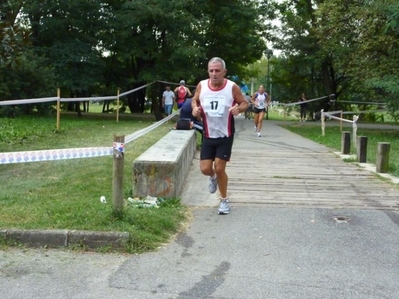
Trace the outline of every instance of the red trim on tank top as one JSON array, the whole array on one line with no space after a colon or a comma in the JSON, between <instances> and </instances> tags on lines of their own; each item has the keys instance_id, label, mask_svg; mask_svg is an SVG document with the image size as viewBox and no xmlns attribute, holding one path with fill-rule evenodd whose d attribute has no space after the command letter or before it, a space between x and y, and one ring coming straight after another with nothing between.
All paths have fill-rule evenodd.
<instances>
[{"instance_id":1,"label":"red trim on tank top","mask_svg":"<svg viewBox=\"0 0 399 299\"><path fill-rule=\"evenodd\" d=\"M208 79L208 80L207 84L209 89L212 91L219 91L226 87L227 83L227 79L224 79L224 83L223 83L222 87L216 89L212 88L210 84L211 80L212 79Z\"/></svg>"}]
</instances>

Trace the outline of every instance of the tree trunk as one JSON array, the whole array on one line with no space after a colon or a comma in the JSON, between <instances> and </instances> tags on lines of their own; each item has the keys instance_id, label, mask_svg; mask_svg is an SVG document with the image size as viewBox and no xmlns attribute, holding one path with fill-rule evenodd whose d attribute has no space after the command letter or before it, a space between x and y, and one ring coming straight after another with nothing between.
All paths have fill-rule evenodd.
<instances>
[{"instance_id":1,"label":"tree trunk","mask_svg":"<svg viewBox=\"0 0 399 299\"><path fill-rule=\"evenodd\" d=\"M152 110L154 114L156 122L157 121L161 120L165 117L162 114L162 107L161 103L162 99L162 94L161 97L159 96L160 92L160 84L158 83L156 83L152 85L149 91L151 91L150 92L149 96L151 100L151 104Z\"/></svg>"},{"instance_id":2,"label":"tree trunk","mask_svg":"<svg viewBox=\"0 0 399 299\"><path fill-rule=\"evenodd\" d=\"M142 88L132 93L127 96L127 104L132 114L133 113L143 113L145 109L145 97L147 89L148 88ZM145 85L146 83L142 81L138 81L133 85L132 89Z\"/></svg>"}]
</instances>

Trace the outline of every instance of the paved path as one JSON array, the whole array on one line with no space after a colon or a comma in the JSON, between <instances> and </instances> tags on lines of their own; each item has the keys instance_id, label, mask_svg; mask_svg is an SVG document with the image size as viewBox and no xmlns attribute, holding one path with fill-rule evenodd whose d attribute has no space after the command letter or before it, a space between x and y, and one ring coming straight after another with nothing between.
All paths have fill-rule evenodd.
<instances>
[{"instance_id":1,"label":"paved path","mask_svg":"<svg viewBox=\"0 0 399 299\"><path fill-rule=\"evenodd\" d=\"M194 161L183 195L183 202L192 207L192 220L186 229L156 252L139 255L105 255L90 253L85 254L57 250L16 250L0 251L0 287L1 299L32 298L115 298L196 299L200 298L219 299L299 299L322 298L371 299L399 299L399 214L394 206L398 203L398 188L379 180L365 170L343 162L324 147L309 141L269 123L266 124L263 137L257 138L252 130L252 123L247 120L237 119L238 134L235 142L233 156L227 170L230 177L229 192L232 203L231 215L221 216L216 214L217 196L207 194L207 179L198 172L198 160Z\"/></svg>"}]
</instances>

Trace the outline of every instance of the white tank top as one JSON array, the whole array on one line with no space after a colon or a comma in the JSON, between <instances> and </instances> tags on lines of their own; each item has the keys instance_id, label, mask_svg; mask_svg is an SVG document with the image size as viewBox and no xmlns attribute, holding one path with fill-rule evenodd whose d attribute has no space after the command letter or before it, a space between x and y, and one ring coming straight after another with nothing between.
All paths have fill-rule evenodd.
<instances>
[{"instance_id":1,"label":"white tank top","mask_svg":"<svg viewBox=\"0 0 399 299\"><path fill-rule=\"evenodd\" d=\"M261 109L265 109L266 105L266 98L267 94L266 93L260 94L258 93L255 99L255 108Z\"/></svg>"},{"instance_id":2,"label":"white tank top","mask_svg":"<svg viewBox=\"0 0 399 299\"><path fill-rule=\"evenodd\" d=\"M226 78L224 84L219 90L211 89L209 85L209 79L201 81L201 92L199 97L201 106L205 137L210 138L216 138L229 137L234 134L234 118L229 109L234 105L234 101L232 89L235 83L227 79Z\"/></svg>"}]
</instances>

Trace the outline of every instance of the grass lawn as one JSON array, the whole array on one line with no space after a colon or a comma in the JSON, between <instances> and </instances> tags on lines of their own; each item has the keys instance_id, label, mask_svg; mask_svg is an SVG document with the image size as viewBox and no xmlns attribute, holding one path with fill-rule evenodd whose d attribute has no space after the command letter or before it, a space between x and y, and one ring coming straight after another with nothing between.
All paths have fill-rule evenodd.
<instances>
[{"instance_id":1,"label":"grass lawn","mask_svg":"<svg viewBox=\"0 0 399 299\"><path fill-rule=\"evenodd\" d=\"M108 231L128 231L132 237L124 250L134 253L152 250L167 240L180 229L187 217L187 209L181 205L179 199L170 199L161 204L160 208L133 208L127 204L123 218L114 217L112 210L112 181L113 159L111 155L103 157L46 162L0 165L0 179L1 183L0 200L0 228L43 229L66 229ZM107 115L101 115L94 117L87 115L79 118L75 115L61 115L61 132L55 132L55 117L22 117L14 119L0 118L0 152L96 146L103 147L112 147L113 135L128 135L153 123L153 117L139 120L126 116L116 122L114 117ZM125 145L124 193L125 199L132 194L132 163L140 154L166 134L173 126L169 123L161 126L148 134ZM100 196L105 196L107 200L106 205L100 202Z\"/></svg>"},{"instance_id":2,"label":"grass lawn","mask_svg":"<svg viewBox=\"0 0 399 299\"><path fill-rule=\"evenodd\" d=\"M358 128L357 132L357 136L366 136L368 140L367 145L367 162L375 165L377 152L378 142L389 142L391 145L390 154L389 173L399 177L399 130L391 130L387 129L383 130L373 129ZM302 136L324 145L336 151L341 151L341 138L342 134L340 130L339 125L335 126L326 126L325 131L325 136L322 136L321 131L321 124L318 122L313 125L306 124L306 125L297 124L285 125L283 127ZM351 142L351 154L356 154L356 149ZM343 131L350 131L352 136L352 128L343 128Z\"/></svg>"}]
</instances>

